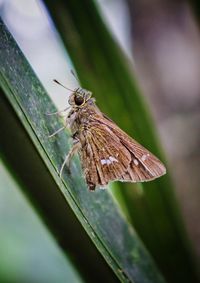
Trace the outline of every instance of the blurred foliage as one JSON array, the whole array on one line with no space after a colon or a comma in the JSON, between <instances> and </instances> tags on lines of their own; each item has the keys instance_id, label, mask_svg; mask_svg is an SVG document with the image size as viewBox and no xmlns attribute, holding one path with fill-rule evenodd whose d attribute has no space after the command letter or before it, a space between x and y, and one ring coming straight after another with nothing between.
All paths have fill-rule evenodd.
<instances>
[{"instance_id":1,"label":"blurred foliage","mask_svg":"<svg viewBox=\"0 0 200 283\"><path fill-rule=\"evenodd\" d=\"M196 15L196 19L197 19L199 26L200 24L200 2L197 0L188 0L190 4L193 9L194 14Z\"/></svg>"},{"instance_id":2,"label":"blurred foliage","mask_svg":"<svg viewBox=\"0 0 200 283\"><path fill-rule=\"evenodd\" d=\"M36 214L28 200L23 195L18 185L7 171L1 160L0 161L0 240L0 282L5 283L9 282L32 283L38 282L42 283L51 282L70 282L74 283L83 282L79 277L69 261L64 255L62 251L57 245L47 229L41 222L40 216Z\"/></svg>"}]
</instances>

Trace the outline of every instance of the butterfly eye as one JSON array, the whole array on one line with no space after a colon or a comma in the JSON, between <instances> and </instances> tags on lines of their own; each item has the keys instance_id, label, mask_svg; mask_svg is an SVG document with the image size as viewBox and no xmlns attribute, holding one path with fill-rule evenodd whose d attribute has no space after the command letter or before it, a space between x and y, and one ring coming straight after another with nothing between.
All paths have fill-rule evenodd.
<instances>
[{"instance_id":1,"label":"butterfly eye","mask_svg":"<svg viewBox=\"0 0 200 283\"><path fill-rule=\"evenodd\" d=\"M82 96L78 95L76 95L74 99L75 104L78 106L82 105L84 102L84 98Z\"/></svg>"}]
</instances>

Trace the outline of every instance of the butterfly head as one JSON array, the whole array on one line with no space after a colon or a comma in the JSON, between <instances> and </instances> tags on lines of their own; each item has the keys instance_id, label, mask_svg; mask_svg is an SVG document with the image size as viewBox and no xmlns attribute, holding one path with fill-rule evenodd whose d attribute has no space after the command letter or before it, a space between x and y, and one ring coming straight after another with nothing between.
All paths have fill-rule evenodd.
<instances>
[{"instance_id":1,"label":"butterfly head","mask_svg":"<svg viewBox=\"0 0 200 283\"><path fill-rule=\"evenodd\" d=\"M89 91L79 87L80 88L75 89L73 93L70 96L68 102L71 106L80 108L84 106L87 101L89 101L92 95L92 92Z\"/></svg>"}]
</instances>

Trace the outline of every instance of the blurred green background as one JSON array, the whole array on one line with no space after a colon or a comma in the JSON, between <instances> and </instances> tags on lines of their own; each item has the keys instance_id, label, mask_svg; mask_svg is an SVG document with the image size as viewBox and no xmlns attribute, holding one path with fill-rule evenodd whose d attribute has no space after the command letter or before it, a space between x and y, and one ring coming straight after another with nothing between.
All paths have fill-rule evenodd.
<instances>
[{"instance_id":1,"label":"blurred green background","mask_svg":"<svg viewBox=\"0 0 200 283\"><path fill-rule=\"evenodd\" d=\"M1 282L45 282L82 282L76 271L69 261L62 252L56 243L55 239L51 237L44 225L28 200L24 196L16 183L6 169L1 160L0 163L0 228L0 255L1 259L0 270L0 274Z\"/></svg>"},{"instance_id":2,"label":"blurred green background","mask_svg":"<svg viewBox=\"0 0 200 283\"><path fill-rule=\"evenodd\" d=\"M164 276L167 282L199 282L200 240L199 207L200 193L199 188L200 178L199 174L200 158L199 150L200 138L200 37L199 33L197 5L193 5L188 1L160 1L104 0L92 1L57 1L57 4L47 1L42 2L33 0L24 1L10 0L0 2L1 16L58 109L66 107L68 94L51 81L55 78L72 89L78 85L69 69L76 69L83 86L92 90L100 108L129 133L163 159L160 143L164 152L169 174L164 179L148 184L143 187L131 185L114 185L112 191L129 222L136 230ZM77 272L75 266L58 245L44 225L38 214L20 191L20 186L7 171L6 164L0 162L0 282L81 282L81 271ZM157 131L160 141L155 137ZM149 113L153 116L154 126Z\"/></svg>"}]
</instances>

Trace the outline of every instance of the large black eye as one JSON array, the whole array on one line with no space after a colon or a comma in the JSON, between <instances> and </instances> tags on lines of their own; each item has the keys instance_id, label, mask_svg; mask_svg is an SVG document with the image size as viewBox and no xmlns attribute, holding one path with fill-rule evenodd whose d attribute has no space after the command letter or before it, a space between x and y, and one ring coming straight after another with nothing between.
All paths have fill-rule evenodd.
<instances>
[{"instance_id":1,"label":"large black eye","mask_svg":"<svg viewBox=\"0 0 200 283\"><path fill-rule=\"evenodd\" d=\"M84 102L84 98L83 97L79 95L75 95L75 96L74 100L76 105L79 106L83 104Z\"/></svg>"}]
</instances>

